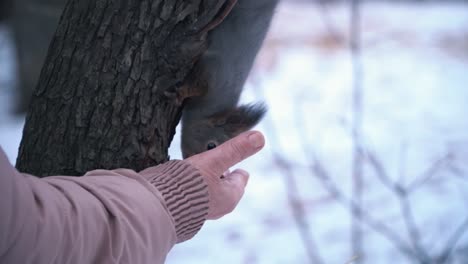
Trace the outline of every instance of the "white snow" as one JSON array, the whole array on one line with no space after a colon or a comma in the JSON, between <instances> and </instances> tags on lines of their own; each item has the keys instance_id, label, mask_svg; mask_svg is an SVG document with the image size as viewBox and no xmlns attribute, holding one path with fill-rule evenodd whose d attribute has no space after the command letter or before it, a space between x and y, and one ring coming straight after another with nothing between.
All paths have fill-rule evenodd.
<instances>
[{"instance_id":1,"label":"white snow","mask_svg":"<svg viewBox=\"0 0 468 264\"><path fill-rule=\"evenodd\" d=\"M295 204L303 206L312 239L323 263L345 263L353 259L350 240L350 211L332 196L310 169L313 154L321 161L333 180L346 197L351 197L351 164L352 158L351 121L352 67L348 50L349 8L342 4L328 6L326 19L335 31L344 36L336 41L329 35L322 16L323 10L313 4L284 2L280 6L269 34L241 99L246 102L265 100L269 107L267 118L258 126L267 136L267 146L260 154L238 165L252 173L244 199L233 213L217 221L208 221L196 238L174 247L166 263L310 263L292 214L288 194L291 182L283 172L274 156L279 154L291 164L297 191L291 195ZM382 3L366 3L363 8L363 45L364 89L363 140L364 146L376 153L391 181L406 186L416 181L439 160L443 161L432 177L413 191L408 197L420 236L420 243L431 257L437 256L458 227L468 216L468 38L468 4L456 3L435 3L415 4L386 2ZM363 176L364 180L363 203L368 215L384 224L412 249L411 242L398 197L378 179L373 168L366 163ZM14 163L21 133L23 119L9 116L6 109L11 103L11 87L13 71L11 52L2 38L0 42L0 144ZM355 256L369 263L414 263L383 235L364 224L363 255ZM465 249L456 251L455 263L468 263L468 230L457 243ZM177 136L170 149L171 158L180 158L179 140Z\"/></svg>"}]
</instances>

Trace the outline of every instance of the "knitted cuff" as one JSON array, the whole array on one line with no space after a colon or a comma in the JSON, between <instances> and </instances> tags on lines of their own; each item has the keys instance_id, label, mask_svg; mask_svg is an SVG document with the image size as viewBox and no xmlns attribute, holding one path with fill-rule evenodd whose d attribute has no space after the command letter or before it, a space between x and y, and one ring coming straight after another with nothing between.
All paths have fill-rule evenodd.
<instances>
[{"instance_id":1,"label":"knitted cuff","mask_svg":"<svg viewBox=\"0 0 468 264\"><path fill-rule=\"evenodd\" d=\"M177 243L185 241L193 237L202 227L207 217L209 206L208 207L209 198L208 187L200 173L191 165L184 161L172 160L158 166L140 172L150 183L158 189L165 201L166 206L173 218L177 236Z\"/></svg>"}]
</instances>

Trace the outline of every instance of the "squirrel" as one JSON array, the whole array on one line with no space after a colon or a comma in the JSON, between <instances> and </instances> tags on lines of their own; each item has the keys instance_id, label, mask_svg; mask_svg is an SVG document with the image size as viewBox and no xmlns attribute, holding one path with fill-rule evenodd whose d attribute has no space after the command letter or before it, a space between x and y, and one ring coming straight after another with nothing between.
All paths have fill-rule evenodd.
<instances>
[{"instance_id":1,"label":"squirrel","mask_svg":"<svg viewBox=\"0 0 468 264\"><path fill-rule=\"evenodd\" d=\"M183 103L181 147L184 158L212 149L233 137L252 128L261 120L266 112L266 107L261 103L237 106L244 85L268 30L276 7L279 0L228 0L227 7L221 20L212 25L207 35L207 49L196 63L186 80L186 87L180 89L193 89L189 93L197 95L186 98Z\"/></svg>"}]
</instances>

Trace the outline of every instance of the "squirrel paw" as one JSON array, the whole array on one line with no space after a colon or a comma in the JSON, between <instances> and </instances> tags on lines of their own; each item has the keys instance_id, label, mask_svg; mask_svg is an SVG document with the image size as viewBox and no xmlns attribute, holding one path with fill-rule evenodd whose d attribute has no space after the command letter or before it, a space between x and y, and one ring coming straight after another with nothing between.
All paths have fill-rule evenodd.
<instances>
[{"instance_id":1,"label":"squirrel paw","mask_svg":"<svg viewBox=\"0 0 468 264\"><path fill-rule=\"evenodd\" d=\"M224 20L231 11L237 2L239 0L227 0L227 1L224 6L212 21L202 29L199 33L200 34L205 34L210 31L216 27L222 22L224 21Z\"/></svg>"},{"instance_id":2,"label":"squirrel paw","mask_svg":"<svg viewBox=\"0 0 468 264\"><path fill-rule=\"evenodd\" d=\"M187 83L180 86L176 87L172 90L164 92L165 96L175 101L176 105L178 106L182 105L183 101L188 98L202 95L204 93L200 91L200 90L198 86L193 84L194 83Z\"/></svg>"},{"instance_id":3,"label":"squirrel paw","mask_svg":"<svg viewBox=\"0 0 468 264\"><path fill-rule=\"evenodd\" d=\"M165 91L164 94L166 97L172 100L174 100L176 105L178 106L182 105L184 99L185 99L179 92L180 88L175 88L171 91Z\"/></svg>"}]
</instances>

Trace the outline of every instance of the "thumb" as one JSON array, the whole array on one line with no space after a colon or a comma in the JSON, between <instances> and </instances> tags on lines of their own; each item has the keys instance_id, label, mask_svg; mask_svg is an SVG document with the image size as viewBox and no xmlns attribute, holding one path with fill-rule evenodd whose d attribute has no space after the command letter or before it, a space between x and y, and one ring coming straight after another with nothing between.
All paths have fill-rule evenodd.
<instances>
[{"instance_id":1,"label":"thumb","mask_svg":"<svg viewBox=\"0 0 468 264\"><path fill-rule=\"evenodd\" d=\"M265 141L263 136L260 132L254 131L249 131L242 134L209 151L192 156L185 160L197 168L204 177L208 185L210 196L208 219L217 219L228 213L232 212L243 195L248 179L248 173L242 170L236 170L231 173L227 172L230 167L251 156L263 148ZM222 174L225 179L220 179Z\"/></svg>"},{"instance_id":2,"label":"thumb","mask_svg":"<svg viewBox=\"0 0 468 264\"><path fill-rule=\"evenodd\" d=\"M221 175L231 167L256 153L263 148L265 141L262 133L255 131L249 131L239 135L236 137L226 142L214 149L198 154L187 159L191 163L195 165L201 170L213 176L217 176Z\"/></svg>"}]
</instances>

